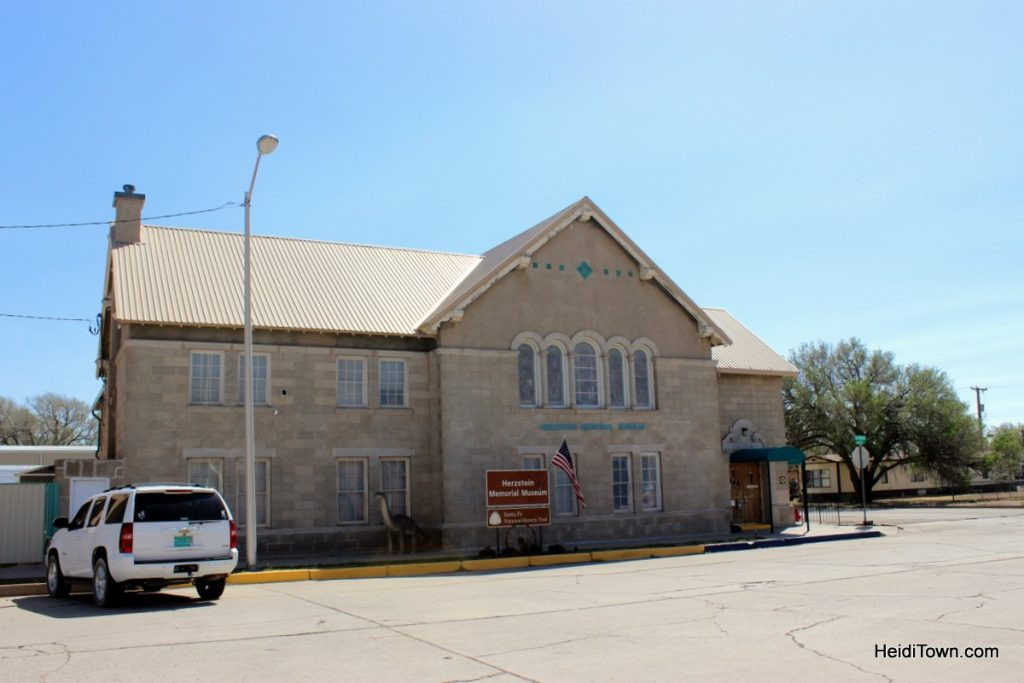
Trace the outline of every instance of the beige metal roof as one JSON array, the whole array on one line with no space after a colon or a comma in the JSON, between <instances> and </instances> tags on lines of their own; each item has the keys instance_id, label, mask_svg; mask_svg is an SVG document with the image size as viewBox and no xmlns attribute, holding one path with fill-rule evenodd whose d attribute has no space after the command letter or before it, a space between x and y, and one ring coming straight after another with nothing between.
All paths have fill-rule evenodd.
<instances>
[{"instance_id":1,"label":"beige metal roof","mask_svg":"<svg viewBox=\"0 0 1024 683\"><path fill-rule=\"evenodd\" d=\"M417 325L456 284L481 261L479 256L269 237L253 237L253 325L258 328L396 335L420 335ZM115 244L112 250L114 316L123 321L159 324L242 327L242 238L241 234L148 226L143 226L139 244Z\"/></svg>"},{"instance_id":2,"label":"beige metal roof","mask_svg":"<svg viewBox=\"0 0 1024 683\"><path fill-rule=\"evenodd\" d=\"M731 345L712 347L712 357L717 363L717 371L725 373L769 375L774 376L796 376L798 369L774 351L724 309L716 308L705 308L706 313L728 334L732 341Z\"/></svg>"}]
</instances>

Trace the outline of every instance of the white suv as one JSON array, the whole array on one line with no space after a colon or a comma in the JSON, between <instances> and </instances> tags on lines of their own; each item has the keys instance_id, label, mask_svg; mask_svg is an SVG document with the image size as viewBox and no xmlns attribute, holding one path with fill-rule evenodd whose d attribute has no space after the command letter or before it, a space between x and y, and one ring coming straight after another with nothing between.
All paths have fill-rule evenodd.
<instances>
[{"instance_id":1,"label":"white suv","mask_svg":"<svg viewBox=\"0 0 1024 683\"><path fill-rule=\"evenodd\" d=\"M216 490L191 484L145 484L111 489L87 499L71 520L61 516L52 523L58 529L48 544L46 555L48 594L53 597L64 597L70 592L71 582L91 581L95 603L103 608L115 602L125 588L141 588L146 591L154 591L171 584L194 583L200 598L214 601L223 593L227 576L235 569L238 558L236 525L226 504Z\"/></svg>"}]
</instances>

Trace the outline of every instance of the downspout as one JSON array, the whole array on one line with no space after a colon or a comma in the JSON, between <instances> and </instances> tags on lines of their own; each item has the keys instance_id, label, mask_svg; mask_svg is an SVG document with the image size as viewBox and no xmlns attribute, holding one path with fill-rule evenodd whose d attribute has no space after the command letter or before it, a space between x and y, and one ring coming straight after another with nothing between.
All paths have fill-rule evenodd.
<instances>
[{"instance_id":1,"label":"downspout","mask_svg":"<svg viewBox=\"0 0 1024 683\"><path fill-rule=\"evenodd\" d=\"M770 533L775 534L774 514L772 494L773 482L771 474L771 463L766 461L766 470L768 501L768 507L770 522Z\"/></svg>"},{"instance_id":2,"label":"downspout","mask_svg":"<svg viewBox=\"0 0 1024 683\"><path fill-rule=\"evenodd\" d=\"M806 527L806 532L810 532L810 520L808 511L809 509L806 462L807 461L801 462L801 480L802 488L803 510Z\"/></svg>"}]
</instances>

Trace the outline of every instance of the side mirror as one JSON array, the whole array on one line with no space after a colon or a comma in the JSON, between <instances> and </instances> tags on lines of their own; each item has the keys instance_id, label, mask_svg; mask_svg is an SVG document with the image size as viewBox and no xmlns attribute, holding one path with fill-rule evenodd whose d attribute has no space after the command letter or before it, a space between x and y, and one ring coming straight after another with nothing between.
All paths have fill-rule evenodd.
<instances>
[{"instance_id":1,"label":"side mirror","mask_svg":"<svg viewBox=\"0 0 1024 683\"><path fill-rule=\"evenodd\" d=\"M52 525L55 529L68 528L69 524L68 517L58 517L53 520Z\"/></svg>"}]
</instances>

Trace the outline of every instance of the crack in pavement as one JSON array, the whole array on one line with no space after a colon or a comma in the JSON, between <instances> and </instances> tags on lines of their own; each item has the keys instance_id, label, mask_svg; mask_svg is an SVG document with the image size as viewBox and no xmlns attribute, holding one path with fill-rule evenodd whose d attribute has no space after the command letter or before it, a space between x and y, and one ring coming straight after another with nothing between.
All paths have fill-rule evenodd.
<instances>
[{"instance_id":1,"label":"crack in pavement","mask_svg":"<svg viewBox=\"0 0 1024 683\"><path fill-rule=\"evenodd\" d=\"M833 617L819 621L809 625L793 629L785 633L799 648L812 653L818 656L835 662L841 664L847 665L865 674L879 676L889 683L893 683L893 679L883 673L867 670L852 662L834 657L813 648L799 640L795 634L802 631L808 631L819 626L837 621L843 617L838 616Z\"/></svg>"}]
</instances>

